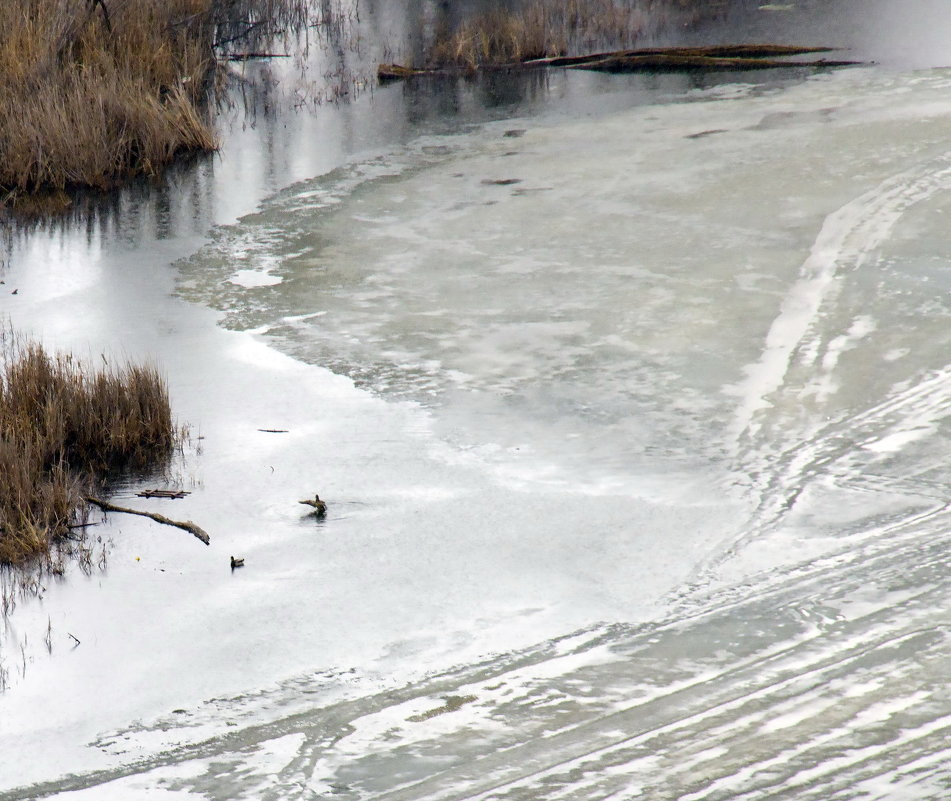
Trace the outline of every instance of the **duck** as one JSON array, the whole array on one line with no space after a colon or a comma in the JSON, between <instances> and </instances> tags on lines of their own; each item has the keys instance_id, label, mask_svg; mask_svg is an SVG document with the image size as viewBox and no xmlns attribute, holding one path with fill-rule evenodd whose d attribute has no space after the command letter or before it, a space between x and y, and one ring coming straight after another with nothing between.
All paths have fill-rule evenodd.
<instances>
[{"instance_id":1,"label":"duck","mask_svg":"<svg viewBox=\"0 0 951 801\"><path fill-rule=\"evenodd\" d=\"M307 499L299 501L299 503L313 507L314 513L318 516L323 516L326 514L327 506L325 502L320 499L318 494L315 494L314 499Z\"/></svg>"},{"instance_id":2,"label":"duck","mask_svg":"<svg viewBox=\"0 0 951 801\"><path fill-rule=\"evenodd\" d=\"M244 558L236 558L231 555L230 560L231 569L233 570L239 567L243 567L245 562Z\"/></svg>"}]
</instances>

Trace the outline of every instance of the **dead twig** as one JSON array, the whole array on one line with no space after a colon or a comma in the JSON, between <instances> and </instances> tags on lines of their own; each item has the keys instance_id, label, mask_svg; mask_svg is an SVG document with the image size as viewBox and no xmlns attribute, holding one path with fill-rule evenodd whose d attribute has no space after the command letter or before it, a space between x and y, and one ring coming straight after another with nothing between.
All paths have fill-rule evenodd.
<instances>
[{"instance_id":1,"label":"dead twig","mask_svg":"<svg viewBox=\"0 0 951 801\"><path fill-rule=\"evenodd\" d=\"M90 8L90 15L94 12L97 5L101 8L105 26L110 35L112 32L112 24L108 8L103 0L87 0Z\"/></svg>"},{"instance_id":2,"label":"dead twig","mask_svg":"<svg viewBox=\"0 0 951 801\"><path fill-rule=\"evenodd\" d=\"M240 33L227 39L215 41L212 46L217 49L236 41L247 38L251 31L265 24L266 20L262 19L248 25L246 29Z\"/></svg>"},{"instance_id":3,"label":"dead twig","mask_svg":"<svg viewBox=\"0 0 951 801\"><path fill-rule=\"evenodd\" d=\"M105 512L118 512L132 514L146 517L163 524L173 526L188 531L207 545L210 544L210 537L204 530L191 521L175 521L160 514L118 506L102 500L86 496L84 500L97 506Z\"/></svg>"}]
</instances>

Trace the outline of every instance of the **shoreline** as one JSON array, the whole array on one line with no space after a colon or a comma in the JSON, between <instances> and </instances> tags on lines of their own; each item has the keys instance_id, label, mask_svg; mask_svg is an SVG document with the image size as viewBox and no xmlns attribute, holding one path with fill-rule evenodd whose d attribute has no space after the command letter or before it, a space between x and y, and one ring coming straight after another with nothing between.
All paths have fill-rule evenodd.
<instances>
[{"instance_id":1,"label":"shoreline","mask_svg":"<svg viewBox=\"0 0 951 801\"><path fill-rule=\"evenodd\" d=\"M185 230L177 239L152 239L146 249L134 241L39 234L24 240L4 278L19 287L11 319L52 347L71 346L81 355L152 359L167 375L174 416L202 437L202 453L188 452L177 483L193 493L182 500L142 501L121 493L112 499L196 522L211 534L208 549L186 533L120 514L94 532L112 540L106 571L85 577L75 568L42 595L16 609L3 636L3 663L14 672L21 643L28 643L25 671L0 698L0 715L21 728L0 772L16 776L42 742L57 742L56 764L72 772L126 758L112 752L90 758L85 743L135 722L161 720L175 709L202 710L222 695L236 697L320 671L364 671L369 682L407 683L436 670L562 635L602 617L605 597L578 602L580 581L543 556L546 540L584 524L596 508L613 527L630 520L630 504L610 498L563 498L560 491L530 493L506 488L478 456L452 452L433 434L431 414L416 403L382 398L354 387L352 380L285 356L253 332L233 332L220 327L221 314L176 295L177 261L210 240L206 233ZM327 519L319 524L297 502L317 491L329 503ZM654 607L614 608L611 618L650 619ZM526 519L549 520L548 529L528 537L520 532ZM115 702L99 704L97 686L108 675ZM504 552L516 571L499 576L493 561ZM452 535L461 518L474 523L463 542ZM491 588L472 585L472 575L496 576ZM348 641L354 614L360 619L360 641ZM229 556L245 558L245 568L231 573ZM38 763L28 776L40 780L49 769ZM261 433L262 428L288 429L288 434ZM53 654L42 643L49 626ZM264 196L242 199L257 208ZM225 732L226 713L214 725ZM581 544L566 546L566 560Z\"/></svg>"}]
</instances>

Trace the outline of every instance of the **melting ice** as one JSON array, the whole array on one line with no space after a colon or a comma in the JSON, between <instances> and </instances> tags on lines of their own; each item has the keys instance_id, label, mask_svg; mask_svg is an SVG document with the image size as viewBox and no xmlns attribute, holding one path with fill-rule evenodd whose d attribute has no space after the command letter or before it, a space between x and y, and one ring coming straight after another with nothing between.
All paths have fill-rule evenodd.
<instances>
[{"instance_id":1,"label":"melting ice","mask_svg":"<svg viewBox=\"0 0 951 801\"><path fill-rule=\"evenodd\" d=\"M223 520L250 520L224 547L244 547L249 567L226 592L208 572L209 601L185 590L157 614L176 619L167 647L194 670L150 690L147 701L95 713L93 741L65 741L28 718L27 703L3 700L26 745L54 738L68 778L0 756L10 799L73 790L78 797L363 798L941 799L949 792L948 580L949 247L945 214L951 190L951 74L852 70L769 87L735 84L578 119L530 116L417 139L286 188L179 264L178 293L219 310L234 350L206 372L228 414L210 429L202 464L212 491L233 480L232 508L197 499ZM338 518L307 530L275 498L305 493L314 474L338 497ZM287 424L289 439L252 450L213 444L266 415ZM130 690L149 675L147 659L122 686ZM197 632L220 627L229 634L193 644ZM285 486L259 467L265 453Z\"/></svg>"}]
</instances>

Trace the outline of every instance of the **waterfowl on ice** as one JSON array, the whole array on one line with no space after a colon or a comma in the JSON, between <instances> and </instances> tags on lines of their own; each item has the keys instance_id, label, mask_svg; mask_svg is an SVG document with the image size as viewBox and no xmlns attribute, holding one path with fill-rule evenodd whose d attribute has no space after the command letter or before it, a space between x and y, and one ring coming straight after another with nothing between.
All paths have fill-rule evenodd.
<instances>
[{"instance_id":1,"label":"waterfowl on ice","mask_svg":"<svg viewBox=\"0 0 951 801\"><path fill-rule=\"evenodd\" d=\"M236 558L232 555L230 559L231 569L233 570L239 567L243 567L245 562L244 558Z\"/></svg>"},{"instance_id":2,"label":"waterfowl on ice","mask_svg":"<svg viewBox=\"0 0 951 801\"><path fill-rule=\"evenodd\" d=\"M310 506L314 509L314 513L318 516L322 516L326 514L327 506L325 502L320 499L318 494L315 494L314 499L307 499L299 501L299 503Z\"/></svg>"}]
</instances>

